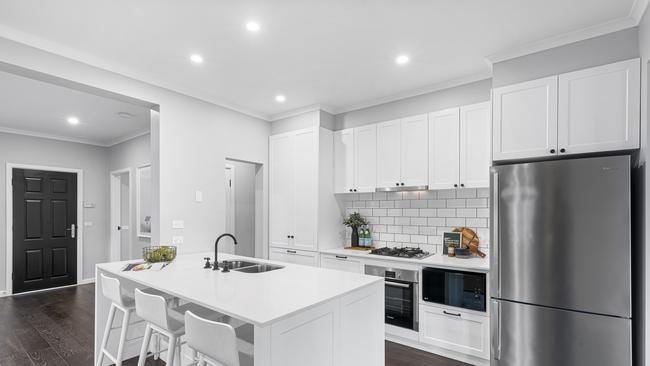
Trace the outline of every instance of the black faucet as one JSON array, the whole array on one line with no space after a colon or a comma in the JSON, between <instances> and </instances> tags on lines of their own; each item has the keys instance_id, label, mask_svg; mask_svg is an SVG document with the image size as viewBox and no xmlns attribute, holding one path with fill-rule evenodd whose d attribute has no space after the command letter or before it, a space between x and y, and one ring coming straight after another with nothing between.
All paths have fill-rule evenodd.
<instances>
[{"instance_id":1,"label":"black faucet","mask_svg":"<svg viewBox=\"0 0 650 366\"><path fill-rule=\"evenodd\" d=\"M217 238L215 242L215 254L213 266L213 270L217 270L219 269L218 254L218 246L219 242L222 238L227 236L228 237L232 238L235 245L237 245L238 244L236 239L233 235L228 233L224 233Z\"/></svg>"}]
</instances>

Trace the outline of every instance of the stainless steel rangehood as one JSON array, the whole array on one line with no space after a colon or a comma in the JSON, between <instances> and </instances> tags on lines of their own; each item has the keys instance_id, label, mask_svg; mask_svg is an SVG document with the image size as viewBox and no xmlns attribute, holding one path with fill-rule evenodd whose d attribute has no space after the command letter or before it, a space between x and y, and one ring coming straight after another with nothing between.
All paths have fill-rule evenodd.
<instances>
[{"instance_id":1,"label":"stainless steel rangehood","mask_svg":"<svg viewBox=\"0 0 650 366\"><path fill-rule=\"evenodd\" d=\"M412 186L397 185L393 187L378 187L374 190L377 192L390 192L411 191L421 191L428 190L428 185Z\"/></svg>"}]
</instances>

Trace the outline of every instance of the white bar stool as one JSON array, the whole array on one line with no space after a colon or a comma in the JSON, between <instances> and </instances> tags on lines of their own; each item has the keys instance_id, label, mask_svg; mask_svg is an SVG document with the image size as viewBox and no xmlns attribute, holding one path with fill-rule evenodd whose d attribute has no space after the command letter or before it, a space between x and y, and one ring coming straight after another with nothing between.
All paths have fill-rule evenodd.
<instances>
[{"instance_id":1,"label":"white bar stool","mask_svg":"<svg viewBox=\"0 0 650 366\"><path fill-rule=\"evenodd\" d=\"M169 315L165 300L162 296L156 295L148 294L136 288L135 293L135 304L136 314L147 322L141 350L138 362L138 366L143 366L146 359L152 334L162 335L168 339L167 355L166 366L174 366L175 356L179 357L177 365L180 365L180 348L181 346L180 337L184 335L184 323L175 319Z\"/></svg>"},{"instance_id":2,"label":"white bar stool","mask_svg":"<svg viewBox=\"0 0 650 366\"><path fill-rule=\"evenodd\" d=\"M124 346L127 341L126 337L129 326L140 322L129 323L133 311L135 311L135 302L134 298L128 296L123 293L121 285L118 279L106 276L102 273L100 276L103 296L110 300L111 304L108 317L105 328L98 358L97 366L102 366L104 356L113 362L117 366L122 366ZM113 355L108 351L107 346L111 330L117 329L121 328L117 354ZM166 302L178 299L151 288L146 288L146 292L163 296ZM119 326L113 327L116 313L119 309L123 313L122 321Z\"/></svg>"},{"instance_id":3,"label":"white bar stool","mask_svg":"<svg viewBox=\"0 0 650 366\"><path fill-rule=\"evenodd\" d=\"M197 316L191 311L186 311L185 316L186 338L187 346L191 348L194 352L198 352L198 361L193 362L192 365L197 364L200 366L206 365L206 361L213 365L230 366L240 366L239 355L237 344L237 337L234 328L229 324L208 320Z\"/></svg>"}]
</instances>

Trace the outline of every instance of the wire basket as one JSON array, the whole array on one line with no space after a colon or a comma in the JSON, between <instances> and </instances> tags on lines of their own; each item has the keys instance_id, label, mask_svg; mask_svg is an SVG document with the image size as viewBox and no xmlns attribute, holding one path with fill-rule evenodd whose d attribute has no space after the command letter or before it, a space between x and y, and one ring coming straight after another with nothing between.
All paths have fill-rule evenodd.
<instances>
[{"instance_id":1,"label":"wire basket","mask_svg":"<svg viewBox=\"0 0 650 366\"><path fill-rule=\"evenodd\" d=\"M143 248L143 258L146 262L150 263L167 262L171 262L176 258L177 250L177 246L152 246Z\"/></svg>"}]
</instances>

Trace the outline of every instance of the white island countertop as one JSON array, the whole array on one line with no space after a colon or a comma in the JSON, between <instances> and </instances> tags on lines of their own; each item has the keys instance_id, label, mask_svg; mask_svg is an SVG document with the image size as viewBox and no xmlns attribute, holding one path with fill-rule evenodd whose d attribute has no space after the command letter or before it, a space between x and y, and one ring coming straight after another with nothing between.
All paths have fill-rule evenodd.
<instances>
[{"instance_id":1,"label":"white island countertop","mask_svg":"<svg viewBox=\"0 0 650 366\"><path fill-rule=\"evenodd\" d=\"M146 286L158 289L178 297L190 300L198 304L258 326L265 326L322 303L382 281L383 278L345 272L225 254L219 254L219 260L242 260L280 265L285 268L261 273L245 273L232 270L227 273L203 268L204 257L212 257L215 253L201 253L188 255L180 255L163 270L121 271L126 264L134 261L113 262L96 265L99 269Z\"/></svg>"},{"instance_id":2,"label":"white island countertop","mask_svg":"<svg viewBox=\"0 0 650 366\"><path fill-rule=\"evenodd\" d=\"M461 258L449 257L440 253L436 253L428 257L422 259L412 258L407 258L383 256L370 254L371 251L346 249L341 248L339 249L329 249L321 250L320 253L354 257L358 257L370 260L374 260L394 262L400 262L419 265L426 267L431 267L452 269L485 272L489 272L490 266L489 257L482 258L475 256L468 258Z\"/></svg>"}]
</instances>

